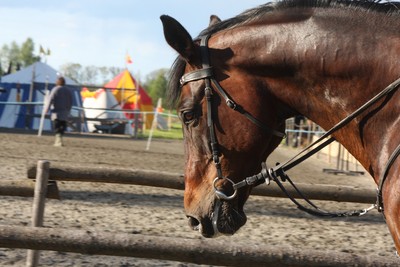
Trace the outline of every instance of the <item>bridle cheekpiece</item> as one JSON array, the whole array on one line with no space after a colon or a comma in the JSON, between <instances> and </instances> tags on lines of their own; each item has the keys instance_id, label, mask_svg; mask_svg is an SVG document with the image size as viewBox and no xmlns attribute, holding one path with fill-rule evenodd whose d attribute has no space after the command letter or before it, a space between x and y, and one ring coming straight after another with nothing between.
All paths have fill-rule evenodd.
<instances>
[{"instance_id":1,"label":"bridle cheekpiece","mask_svg":"<svg viewBox=\"0 0 400 267\"><path fill-rule=\"evenodd\" d=\"M205 84L205 97L207 101L207 125L209 129L210 137L210 142L213 161L216 167L217 173L217 177L214 179L213 184L217 197L224 200L230 200L236 197L239 186L227 177L223 177L220 161L219 147L215 132L212 108L212 99L213 91L217 91L224 100L227 106L233 110L238 111L253 123L265 131L281 138L285 137L286 134L271 128L267 126L254 117L249 113L241 108L235 101L230 98L226 92L214 77L213 69L210 65L209 61L208 40L210 36L208 35L200 38L200 45L202 60L202 69L192 71L183 75L180 80L180 85L183 86L187 83L200 80L204 80ZM217 182L222 179L224 179L233 185L234 192L229 196L217 189ZM261 177L265 179L268 177ZM212 85L214 85L214 90L212 86Z\"/></svg>"}]
</instances>

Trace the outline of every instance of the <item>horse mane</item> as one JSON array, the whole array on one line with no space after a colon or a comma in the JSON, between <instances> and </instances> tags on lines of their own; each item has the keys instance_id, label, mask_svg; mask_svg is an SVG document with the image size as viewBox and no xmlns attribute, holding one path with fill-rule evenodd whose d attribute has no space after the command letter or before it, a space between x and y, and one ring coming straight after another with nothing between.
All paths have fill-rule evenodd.
<instances>
[{"instance_id":1,"label":"horse mane","mask_svg":"<svg viewBox=\"0 0 400 267\"><path fill-rule=\"evenodd\" d=\"M272 2L247 10L236 16L226 20L222 21L211 26L202 31L197 39L201 36L207 35L211 35L217 32L256 22L264 17L266 13L293 8L352 8L358 10L363 10L367 12L382 12L388 14L397 13L395 14L400 14L400 2L396 2L392 1L384 2L380 0L281 0L277 2ZM169 80L167 94L167 98L171 106L175 106L180 96L180 85L179 81L183 74L186 63L180 56L178 56L172 66L169 75Z\"/></svg>"},{"instance_id":2,"label":"horse mane","mask_svg":"<svg viewBox=\"0 0 400 267\"><path fill-rule=\"evenodd\" d=\"M365 10L371 12L378 12L391 13L400 12L400 2L395 2L391 1L387 2L383 2L380 0L282 0L277 2L271 2L252 9L250 9L232 18L223 21L205 29L201 32L199 36L208 35L227 29L254 22L263 18L265 14L270 12L293 8L339 8L348 7Z\"/></svg>"}]
</instances>

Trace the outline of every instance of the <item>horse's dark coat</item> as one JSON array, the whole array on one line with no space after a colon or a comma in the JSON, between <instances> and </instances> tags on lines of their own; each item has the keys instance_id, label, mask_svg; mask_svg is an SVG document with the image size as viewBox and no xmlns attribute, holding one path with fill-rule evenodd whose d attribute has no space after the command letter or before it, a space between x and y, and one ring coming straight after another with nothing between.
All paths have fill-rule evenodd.
<instances>
[{"instance_id":1,"label":"horse's dark coat","mask_svg":"<svg viewBox=\"0 0 400 267\"><path fill-rule=\"evenodd\" d=\"M235 17L221 22L214 17L210 26L201 32L199 36L210 35L209 47L211 64L215 78L235 101L255 117L270 127L281 130L285 119L298 114L303 114L327 130L381 91L400 76L400 2L385 3L378 1L309 1L287 0L250 9ZM169 99L178 105L178 111L184 123L184 139L186 160L185 181L185 208L191 227L199 230L204 236L211 237L218 233L233 234L247 221L242 208L252 190L246 189L238 190L238 197L231 201L221 201L215 197L212 184L216 174L211 155L206 117L208 111L204 98L204 82L198 81L181 86L179 80L183 74L200 69L202 61L198 37L194 40L178 22L167 16L162 16L166 41L180 54L172 67L169 86ZM372 107L333 136L346 147L373 176L377 184L389 157L400 142L400 92L397 90ZM220 147L221 168L225 176L236 182L259 171L261 162L279 145L281 139L267 134L226 107L218 93L214 92L212 106L217 139ZM383 189L383 199L386 219L398 251L400 251L400 159L396 159L391 169ZM217 185L224 190L229 190L229 183L223 181Z\"/></svg>"}]
</instances>

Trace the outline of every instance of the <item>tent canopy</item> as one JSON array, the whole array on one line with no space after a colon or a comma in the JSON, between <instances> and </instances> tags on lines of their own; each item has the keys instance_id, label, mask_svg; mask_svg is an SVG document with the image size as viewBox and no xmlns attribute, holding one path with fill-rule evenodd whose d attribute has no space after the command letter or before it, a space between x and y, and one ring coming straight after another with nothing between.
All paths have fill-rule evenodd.
<instances>
[{"instance_id":1,"label":"tent canopy","mask_svg":"<svg viewBox=\"0 0 400 267\"><path fill-rule=\"evenodd\" d=\"M88 119L87 124L89 132L98 132L98 125L102 125L101 121L92 119L108 119L110 124L120 123L119 122L126 117L122 112L117 112L121 110L121 107L115 98L113 94L109 91L101 88L95 91L89 91L86 87L81 90L81 95L83 99L83 105L85 113L85 117ZM128 134L132 134L132 130L131 127L126 127L131 125L124 124L112 130L110 129L111 133Z\"/></svg>"},{"instance_id":2,"label":"tent canopy","mask_svg":"<svg viewBox=\"0 0 400 267\"><path fill-rule=\"evenodd\" d=\"M37 103L43 103L46 89L51 90L55 85L56 80L59 76L59 72L47 64L41 62L37 62L17 72L1 77L0 86L4 89L0 93L0 102L4 102L0 106L0 127L15 128L20 128L39 129L40 115L44 106ZM72 89L74 94L73 105L77 107L82 107L82 101L78 84L68 77L64 77L67 85ZM50 120L46 120L44 124L44 130L51 130L51 124ZM71 115L78 118L79 110L72 110Z\"/></svg>"},{"instance_id":3,"label":"tent canopy","mask_svg":"<svg viewBox=\"0 0 400 267\"><path fill-rule=\"evenodd\" d=\"M138 109L142 112L153 112L154 107L153 106L151 97L147 93L142 86L138 85L137 81L136 81L128 70L125 70L122 72L109 82L103 87L111 90L116 99L123 109L136 110ZM146 121L145 122L146 128L150 128L153 118L153 114L148 114L142 118ZM134 114L130 113L125 113L126 117L132 119L134 118Z\"/></svg>"},{"instance_id":4,"label":"tent canopy","mask_svg":"<svg viewBox=\"0 0 400 267\"><path fill-rule=\"evenodd\" d=\"M109 88L119 103L125 103L130 105L130 109L134 109L138 108L142 111L153 111L152 99L147 93L142 86L138 85L137 81L135 80L128 70L124 70L111 81L104 85L104 88Z\"/></svg>"},{"instance_id":5,"label":"tent canopy","mask_svg":"<svg viewBox=\"0 0 400 267\"><path fill-rule=\"evenodd\" d=\"M36 62L31 65L25 68L24 68L17 72L10 74L1 77L1 83L12 83L29 84L33 81L36 83L44 83L55 84L57 79L60 75L60 73L47 64L40 62ZM68 77L64 77L67 85L76 86L79 85Z\"/></svg>"}]
</instances>

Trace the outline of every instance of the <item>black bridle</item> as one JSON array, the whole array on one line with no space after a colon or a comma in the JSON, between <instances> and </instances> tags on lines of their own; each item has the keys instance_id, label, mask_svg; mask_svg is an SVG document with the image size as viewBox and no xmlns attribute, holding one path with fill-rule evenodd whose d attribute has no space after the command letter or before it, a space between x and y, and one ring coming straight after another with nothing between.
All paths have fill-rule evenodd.
<instances>
[{"instance_id":1,"label":"black bridle","mask_svg":"<svg viewBox=\"0 0 400 267\"><path fill-rule=\"evenodd\" d=\"M217 172L217 177L213 180L213 185L217 198L224 200L230 200L236 197L238 189L247 186L256 186L263 183L269 184L271 180L275 182L288 197L296 204L298 208L313 215L334 217L353 216L361 216L376 207L381 213L383 209L382 190L389 171L394 162L400 154L400 143L390 157L380 178L380 183L377 192L377 203L368 208L354 211L333 213L322 210L315 205L301 193L285 172L296 166L322 149L331 143L336 140L331 135L346 125L363 112L385 96L398 89L400 82L400 78L395 81L374 97L341 121L324 134L317 140L311 144L291 159L284 163L268 169L265 163L262 163L262 169L260 173L244 178L241 182L235 183L227 177L223 177L220 161L220 155L218 142L216 137L212 109L213 84L215 89L224 99L227 106L234 110L239 112L252 122L265 131L281 138L285 137L285 133L280 132L267 126L255 118L232 100L218 82L214 79L213 70L209 62L209 57L208 40L210 36L208 35L200 38L200 45L202 61L202 69L196 70L183 75L180 81L181 86L193 81L204 80L205 84L205 95L207 102L207 125L209 129L210 137L210 142L213 159ZM281 183L287 180L296 191L312 208L305 207L292 197ZM231 195L227 195L217 188L216 184L220 179L224 179L231 183L234 191Z\"/></svg>"},{"instance_id":2,"label":"black bridle","mask_svg":"<svg viewBox=\"0 0 400 267\"><path fill-rule=\"evenodd\" d=\"M236 195L237 191L235 188L234 195L228 196L224 193L216 188L216 182L221 179L226 179L234 186L234 182L227 177L223 177L220 161L220 156L219 147L215 132L212 108L213 85L218 93L223 97L227 106L245 116L249 120L266 132L281 138L285 137L286 134L278 131L264 124L250 114L234 101L228 95L219 83L213 77L213 70L209 63L208 40L210 36L208 35L200 38L200 46L202 58L202 69L196 70L183 75L179 82L181 86L193 81L204 80L205 84L205 97L207 101L207 125L209 129L210 137L210 143L213 161L217 171L217 176L214 180L214 186L217 196L222 199L228 200L233 199Z\"/></svg>"}]
</instances>

